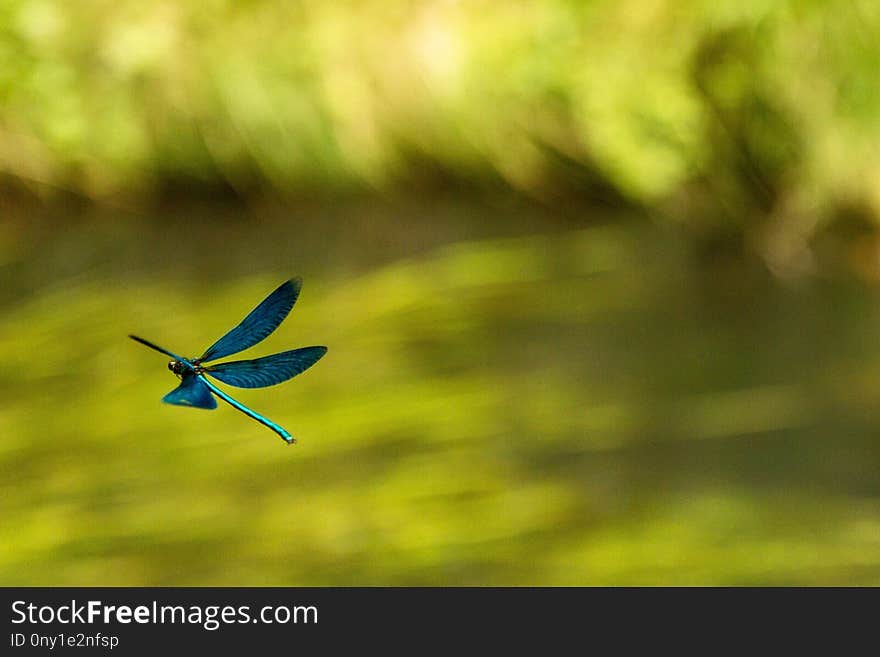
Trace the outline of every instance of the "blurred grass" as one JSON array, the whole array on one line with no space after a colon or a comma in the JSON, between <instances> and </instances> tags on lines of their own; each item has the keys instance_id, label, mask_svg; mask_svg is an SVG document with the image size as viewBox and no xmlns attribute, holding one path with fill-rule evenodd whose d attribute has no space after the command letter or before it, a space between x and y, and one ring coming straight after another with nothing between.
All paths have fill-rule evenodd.
<instances>
[{"instance_id":1,"label":"blurred grass","mask_svg":"<svg viewBox=\"0 0 880 657\"><path fill-rule=\"evenodd\" d=\"M433 205L434 238L399 246L381 223L360 223L389 209L361 208L345 221L310 221L360 234L371 256L353 266L343 253L314 251L313 236L295 222L260 224L257 218L217 225L212 208L188 214L186 226L169 231L179 217L96 218L70 229L40 231L46 217L22 231L7 231L3 269L17 285L4 291L0 328L0 579L5 585L698 584L880 584L879 412L880 350L875 337L880 315L875 292L854 282L827 280L787 288L757 270L730 276L696 262L680 233L621 219L587 228L550 227L539 211L523 207L500 217L488 207ZM162 405L158 399L176 384L162 358L125 338L132 330L182 353L195 353L227 329L284 277L304 274L304 292L289 319L253 355L309 344L327 344L331 351L313 370L282 386L234 394L289 429L301 442L286 448L273 433L226 407L211 413Z\"/></svg>"},{"instance_id":2,"label":"blurred grass","mask_svg":"<svg viewBox=\"0 0 880 657\"><path fill-rule=\"evenodd\" d=\"M657 1L573 2L554 0L530 3L373 0L335 5L312 0L239 3L221 0L191 6L173 2L80 2L72 5L45 0L11 0L0 11L0 167L10 181L48 199L64 189L99 201L146 200L192 188L223 189L243 198L435 187L508 188L551 203L578 194L601 202L622 201L661 209L665 221L690 223L700 231L744 232L748 242L784 273L809 266L802 245L853 210L875 229L880 212L880 95L875 81L880 55L880 9L872 2Z\"/></svg>"}]
</instances>

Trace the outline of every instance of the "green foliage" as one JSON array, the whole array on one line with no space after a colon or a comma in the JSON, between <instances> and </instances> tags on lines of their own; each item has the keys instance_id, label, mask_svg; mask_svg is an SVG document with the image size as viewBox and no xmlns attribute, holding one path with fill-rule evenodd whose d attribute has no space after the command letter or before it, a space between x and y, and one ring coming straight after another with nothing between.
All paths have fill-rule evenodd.
<instances>
[{"instance_id":1,"label":"green foliage","mask_svg":"<svg viewBox=\"0 0 880 657\"><path fill-rule=\"evenodd\" d=\"M839 203L862 204L878 216L880 109L875 73L880 63L880 11L875 3L663 1L506 3L398 2L327 3L309 0L242 3L102 2L55 3L49 0L14 0L3 5L0 26L0 167L20 181L74 189L98 198L125 192L147 194L182 183L229 186L240 193L389 188L436 175L471 185L500 181L542 199L579 189L581 178L558 165L560 156L599 177L628 199L651 205L669 203L670 215L702 223L794 222L791 233L808 232Z\"/></svg>"}]
</instances>

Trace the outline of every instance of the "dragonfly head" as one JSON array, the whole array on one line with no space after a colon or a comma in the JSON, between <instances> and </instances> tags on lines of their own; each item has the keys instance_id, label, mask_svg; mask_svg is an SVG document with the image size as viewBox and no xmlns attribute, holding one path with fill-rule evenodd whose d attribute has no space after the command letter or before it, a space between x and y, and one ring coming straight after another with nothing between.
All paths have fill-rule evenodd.
<instances>
[{"instance_id":1,"label":"dragonfly head","mask_svg":"<svg viewBox=\"0 0 880 657\"><path fill-rule=\"evenodd\" d=\"M179 361L175 360L171 360L168 364L168 369L177 375L181 375L183 370L182 365Z\"/></svg>"}]
</instances>

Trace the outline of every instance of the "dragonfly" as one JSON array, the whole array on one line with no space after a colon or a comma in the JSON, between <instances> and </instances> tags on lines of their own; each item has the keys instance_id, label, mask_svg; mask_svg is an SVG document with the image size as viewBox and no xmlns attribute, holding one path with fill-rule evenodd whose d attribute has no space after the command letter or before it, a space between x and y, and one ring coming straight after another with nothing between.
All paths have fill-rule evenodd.
<instances>
[{"instance_id":1,"label":"dragonfly","mask_svg":"<svg viewBox=\"0 0 880 657\"><path fill-rule=\"evenodd\" d=\"M149 341L134 335L128 335L134 340L171 358L167 366L181 381L177 388L165 395L161 401L169 404L214 410L217 406L216 396L243 413L277 433L288 445L296 442L295 438L284 428L234 399L209 380L209 376L231 386L242 388L257 388L275 385L288 380L308 369L326 354L327 346L310 346L291 350L255 359L224 362L211 365L206 364L243 351L265 339L281 324L290 312L300 293L303 280L298 277L284 282L251 311L240 323L220 338L198 358L184 358Z\"/></svg>"}]
</instances>

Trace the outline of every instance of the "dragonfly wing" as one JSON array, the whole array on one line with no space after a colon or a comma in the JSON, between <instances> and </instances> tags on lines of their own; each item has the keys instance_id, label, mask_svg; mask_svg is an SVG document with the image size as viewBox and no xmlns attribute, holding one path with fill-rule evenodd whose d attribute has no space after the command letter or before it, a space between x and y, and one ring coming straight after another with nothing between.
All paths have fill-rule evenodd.
<instances>
[{"instance_id":1,"label":"dragonfly wing","mask_svg":"<svg viewBox=\"0 0 880 657\"><path fill-rule=\"evenodd\" d=\"M134 335L129 335L130 338L154 350L164 354L176 360L180 361L184 360L184 359L169 351L144 339Z\"/></svg>"},{"instance_id":2,"label":"dragonfly wing","mask_svg":"<svg viewBox=\"0 0 880 657\"><path fill-rule=\"evenodd\" d=\"M242 388L255 388L271 386L285 381L304 371L320 359L328 350L323 346L312 346L292 350L257 359L222 363L205 368L204 372L225 383Z\"/></svg>"},{"instance_id":3,"label":"dragonfly wing","mask_svg":"<svg viewBox=\"0 0 880 657\"><path fill-rule=\"evenodd\" d=\"M187 373L182 376L182 380L179 386L164 396L162 401L170 404L194 407L206 409L215 409L217 406L217 402L206 385L199 377L192 373Z\"/></svg>"},{"instance_id":4,"label":"dragonfly wing","mask_svg":"<svg viewBox=\"0 0 880 657\"><path fill-rule=\"evenodd\" d=\"M240 352L260 342L275 330L290 312L299 294L303 282L299 277L282 284L246 316L241 323L227 333L205 351L198 362L207 362Z\"/></svg>"}]
</instances>

